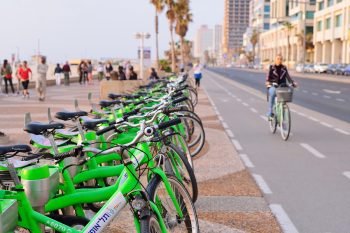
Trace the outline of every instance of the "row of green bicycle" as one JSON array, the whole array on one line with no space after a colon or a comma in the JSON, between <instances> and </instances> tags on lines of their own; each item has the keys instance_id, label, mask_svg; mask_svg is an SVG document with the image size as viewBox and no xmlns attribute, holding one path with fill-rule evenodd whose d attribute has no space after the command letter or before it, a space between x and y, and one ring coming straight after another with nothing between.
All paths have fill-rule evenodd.
<instances>
[{"instance_id":1,"label":"row of green bicycle","mask_svg":"<svg viewBox=\"0 0 350 233\"><path fill-rule=\"evenodd\" d=\"M103 232L113 219L127 207L131 210L133 221L129 225L134 227L134 232L200 232L194 203L199 195L192 159L202 150L205 140L205 133L201 120L194 111L199 97L185 74L160 80L141 87L135 93L128 95L109 94L110 100L104 100L97 104L93 103L91 93L88 97L91 107L90 111L82 111L76 99L73 111L62 111L55 114L55 121L48 108L48 123L32 121L30 114L26 113L24 131L30 134L30 145L22 145L0 146L0 233L15 232L41 232L94 233Z\"/></svg>"}]
</instances>

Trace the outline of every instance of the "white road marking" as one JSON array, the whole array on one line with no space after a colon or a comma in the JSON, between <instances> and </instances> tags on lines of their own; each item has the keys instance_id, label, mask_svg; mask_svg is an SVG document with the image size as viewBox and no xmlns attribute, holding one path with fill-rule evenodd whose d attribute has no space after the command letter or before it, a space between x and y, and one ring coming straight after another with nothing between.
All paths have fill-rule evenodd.
<instances>
[{"instance_id":1,"label":"white road marking","mask_svg":"<svg viewBox=\"0 0 350 233\"><path fill-rule=\"evenodd\" d=\"M254 178L256 182L262 191L266 194L272 194L272 191L271 190L261 175L253 174L252 175Z\"/></svg>"},{"instance_id":2,"label":"white road marking","mask_svg":"<svg viewBox=\"0 0 350 233\"><path fill-rule=\"evenodd\" d=\"M258 113L258 111L254 108L250 108L250 110L254 113Z\"/></svg>"},{"instance_id":3,"label":"white road marking","mask_svg":"<svg viewBox=\"0 0 350 233\"><path fill-rule=\"evenodd\" d=\"M341 94L341 91L337 91L339 90L335 91L327 89L323 89L324 92L332 94Z\"/></svg>"},{"instance_id":4,"label":"white road marking","mask_svg":"<svg viewBox=\"0 0 350 233\"><path fill-rule=\"evenodd\" d=\"M233 138L234 136L233 132L231 130L227 129L225 130L227 134L230 138Z\"/></svg>"},{"instance_id":5,"label":"white road marking","mask_svg":"<svg viewBox=\"0 0 350 233\"><path fill-rule=\"evenodd\" d=\"M229 128L226 122L222 122L223 127L226 129L228 129Z\"/></svg>"},{"instance_id":6,"label":"white road marking","mask_svg":"<svg viewBox=\"0 0 350 233\"><path fill-rule=\"evenodd\" d=\"M246 107L247 107L249 106L250 105L244 102L242 104Z\"/></svg>"},{"instance_id":7,"label":"white road marking","mask_svg":"<svg viewBox=\"0 0 350 233\"><path fill-rule=\"evenodd\" d=\"M308 151L313 155L318 158L326 158L326 156L321 153L314 148L308 144L304 143L300 143L301 146Z\"/></svg>"},{"instance_id":8,"label":"white road marking","mask_svg":"<svg viewBox=\"0 0 350 233\"><path fill-rule=\"evenodd\" d=\"M223 122L223 118L220 116L218 116L218 119L222 122Z\"/></svg>"},{"instance_id":9,"label":"white road marking","mask_svg":"<svg viewBox=\"0 0 350 233\"><path fill-rule=\"evenodd\" d=\"M323 97L327 99L331 99L331 97L326 95L323 95Z\"/></svg>"},{"instance_id":10,"label":"white road marking","mask_svg":"<svg viewBox=\"0 0 350 233\"><path fill-rule=\"evenodd\" d=\"M318 96L318 93L312 92L312 95L317 96Z\"/></svg>"},{"instance_id":11,"label":"white road marking","mask_svg":"<svg viewBox=\"0 0 350 233\"><path fill-rule=\"evenodd\" d=\"M345 135L350 135L350 133L344 130L337 128L335 128L336 131Z\"/></svg>"},{"instance_id":12,"label":"white road marking","mask_svg":"<svg viewBox=\"0 0 350 233\"><path fill-rule=\"evenodd\" d=\"M308 91L306 90L302 90L303 93L308 93Z\"/></svg>"},{"instance_id":13,"label":"white road marking","mask_svg":"<svg viewBox=\"0 0 350 233\"><path fill-rule=\"evenodd\" d=\"M243 101L239 98L237 98L237 101L239 102Z\"/></svg>"},{"instance_id":14,"label":"white road marking","mask_svg":"<svg viewBox=\"0 0 350 233\"><path fill-rule=\"evenodd\" d=\"M244 163L246 167L252 168L255 167L249 158L246 154L239 154L239 155Z\"/></svg>"},{"instance_id":15,"label":"white road marking","mask_svg":"<svg viewBox=\"0 0 350 233\"><path fill-rule=\"evenodd\" d=\"M291 112L296 113L297 113L297 111L293 109L290 109Z\"/></svg>"},{"instance_id":16,"label":"white road marking","mask_svg":"<svg viewBox=\"0 0 350 233\"><path fill-rule=\"evenodd\" d=\"M227 92L228 95L232 96L232 93L231 92Z\"/></svg>"},{"instance_id":17,"label":"white road marking","mask_svg":"<svg viewBox=\"0 0 350 233\"><path fill-rule=\"evenodd\" d=\"M225 99L220 100L225 103L228 102L228 101L229 100Z\"/></svg>"},{"instance_id":18,"label":"white road marking","mask_svg":"<svg viewBox=\"0 0 350 233\"><path fill-rule=\"evenodd\" d=\"M267 122L268 120L266 116L262 115L260 115L260 119L261 118L265 121Z\"/></svg>"},{"instance_id":19,"label":"white road marking","mask_svg":"<svg viewBox=\"0 0 350 233\"><path fill-rule=\"evenodd\" d=\"M295 226L292 222L287 214L284 210L281 205L277 204L270 204L269 206L272 212L276 217L279 223L282 228L284 233L298 233L298 231Z\"/></svg>"},{"instance_id":20,"label":"white road marking","mask_svg":"<svg viewBox=\"0 0 350 233\"><path fill-rule=\"evenodd\" d=\"M350 179L350 171L346 171L342 173L343 175L349 179Z\"/></svg>"},{"instance_id":21,"label":"white road marking","mask_svg":"<svg viewBox=\"0 0 350 233\"><path fill-rule=\"evenodd\" d=\"M345 102L345 100L340 98L335 99L340 102Z\"/></svg>"},{"instance_id":22,"label":"white road marking","mask_svg":"<svg viewBox=\"0 0 350 233\"><path fill-rule=\"evenodd\" d=\"M237 140L233 139L231 139L232 143L233 143L235 148L236 148L237 152L238 151L244 150L243 149L241 145Z\"/></svg>"},{"instance_id":23,"label":"white road marking","mask_svg":"<svg viewBox=\"0 0 350 233\"><path fill-rule=\"evenodd\" d=\"M325 126L329 128L332 128L333 126L325 122L320 122L320 125L321 123L324 127Z\"/></svg>"},{"instance_id":24,"label":"white road marking","mask_svg":"<svg viewBox=\"0 0 350 233\"><path fill-rule=\"evenodd\" d=\"M310 116L310 117L307 118L311 120L313 121L318 122L320 121L316 118Z\"/></svg>"},{"instance_id":25,"label":"white road marking","mask_svg":"<svg viewBox=\"0 0 350 233\"><path fill-rule=\"evenodd\" d=\"M306 114L299 112L297 112L298 115L304 117L306 117Z\"/></svg>"}]
</instances>

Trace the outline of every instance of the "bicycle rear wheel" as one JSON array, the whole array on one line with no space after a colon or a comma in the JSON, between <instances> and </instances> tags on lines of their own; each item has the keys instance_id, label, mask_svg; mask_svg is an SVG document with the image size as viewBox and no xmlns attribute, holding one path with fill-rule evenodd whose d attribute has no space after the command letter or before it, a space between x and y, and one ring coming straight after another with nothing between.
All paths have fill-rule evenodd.
<instances>
[{"instance_id":1,"label":"bicycle rear wheel","mask_svg":"<svg viewBox=\"0 0 350 233\"><path fill-rule=\"evenodd\" d=\"M291 117L288 105L287 104L283 104L281 115L280 130L282 138L286 141L289 137L291 128Z\"/></svg>"},{"instance_id":2,"label":"bicycle rear wheel","mask_svg":"<svg viewBox=\"0 0 350 233\"><path fill-rule=\"evenodd\" d=\"M274 113L273 117L269 119L269 125L271 133L274 134L276 132L277 126L277 120L276 113Z\"/></svg>"}]
</instances>

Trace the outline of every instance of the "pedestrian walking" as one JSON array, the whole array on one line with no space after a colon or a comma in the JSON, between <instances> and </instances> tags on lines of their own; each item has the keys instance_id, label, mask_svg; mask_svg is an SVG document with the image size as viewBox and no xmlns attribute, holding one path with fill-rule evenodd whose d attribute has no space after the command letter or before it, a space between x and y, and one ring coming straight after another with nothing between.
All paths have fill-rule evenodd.
<instances>
[{"instance_id":1,"label":"pedestrian walking","mask_svg":"<svg viewBox=\"0 0 350 233\"><path fill-rule=\"evenodd\" d=\"M130 61L126 61L124 65L124 69L126 77L126 79L130 79L130 72L131 62Z\"/></svg>"},{"instance_id":2,"label":"pedestrian walking","mask_svg":"<svg viewBox=\"0 0 350 233\"><path fill-rule=\"evenodd\" d=\"M151 73L149 79L152 80L158 80L159 78L157 73L155 69L156 68L151 68Z\"/></svg>"},{"instance_id":3,"label":"pedestrian walking","mask_svg":"<svg viewBox=\"0 0 350 233\"><path fill-rule=\"evenodd\" d=\"M44 101L46 96L46 80L48 68L48 66L46 63L46 59L45 57L41 57L41 63L37 66L37 70L38 76L36 82L36 88L39 99L39 101Z\"/></svg>"},{"instance_id":4,"label":"pedestrian walking","mask_svg":"<svg viewBox=\"0 0 350 233\"><path fill-rule=\"evenodd\" d=\"M88 65L86 61L84 61L83 64L82 68L83 74L83 84L86 84L88 76Z\"/></svg>"},{"instance_id":5,"label":"pedestrian walking","mask_svg":"<svg viewBox=\"0 0 350 233\"><path fill-rule=\"evenodd\" d=\"M54 69L54 74L56 82L56 85L59 86L60 86L61 82L62 67L61 69L60 64L57 64L55 70Z\"/></svg>"},{"instance_id":6,"label":"pedestrian walking","mask_svg":"<svg viewBox=\"0 0 350 233\"><path fill-rule=\"evenodd\" d=\"M11 89L13 94L16 94L15 93L12 80L12 70L11 66L8 62L7 59L5 59L1 68L1 77L2 75L5 82L5 92L7 97L8 95L8 85L10 85Z\"/></svg>"},{"instance_id":7,"label":"pedestrian walking","mask_svg":"<svg viewBox=\"0 0 350 233\"><path fill-rule=\"evenodd\" d=\"M16 71L15 75L17 79L16 90L18 96L20 92L21 81L21 78L19 72L21 68L22 70L23 65L20 63L19 63L17 68Z\"/></svg>"},{"instance_id":8,"label":"pedestrian walking","mask_svg":"<svg viewBox=\"0 0 350 233\"><path fill-rule=\"evenodd\" d=\"M202 77L202 68L201 64L197 63L198 64L195 64L193 68L194 70L194 76L196 88L199 88L200 86L200 81Z\"/></svg>"},{"instance_id":9,"label":"pedestrian walking","mask_svg":"<svg viewBox=\"0 0 350 233\"><path fill-rule=\"evenodd\" d=\"M62 71L64 75L64 84L65 86L69 86L70 84L70 80L71 70L69 64L68 60L62 68Z\"/></svg>"},{"instance_id":10,"label":"pedestrian walking","mask_svg":"<svg viewBox=\"0 0 350 233\"><path fill-rule=\"evenodd\" d=\"M32 76L32 72L30 68L28 66L27 61L24 61L22 67L21 65L18 71L18 74L20 78L20 82L22 83L23 91L23 98L28 98L29 100L29 90L28 92L29 80L30 80Z\"/></svg>"},{"instance_id":11,"label":"pedestrian walking","mask_svg":"<svg viewBox=\"0 0 350 233\"><path fill-rule=\"evenodd\" d=\"M83 78L83 69L84 61L81 61L77 68L77 69L79 76L79 83L82 84Z\"/></svg>"},{"instance_id":12,"label":"pedestrian walking","mask_svg":"<svg viewBox=\"0 0 350 233\"><path fill-rule=\"evenodd\" d=\"M93 73L92 75L93 71L93 66L91 60L89 60L87 64L87 68L88 76L87 74L88 84L91 85L93 84Z\"/></svg>"},{"instance_id":13,"label":"pedestrian walking","mask_svg":"<svg viewBox=\"0 0 350 233\"><path fill-rule=\"evenodd\" d=\"M99 81L103 80L104 76L104 67L102 63L103 62L99 62L97 68L98 75L98 79Z\"/></svg>"},{"instance_id":14,"label":"pedestrian walking","mask_svg":"<svg viewBox=\"0 0 350 233\"><path fill-rule=\"evenodd\" d=\"M126 80L126 76L124 71L124 67L123 66L119 66L118 69L119 80Z\"/></svg>"},{"instance_id":15,"label":"pedestrian walking","mask_svg":"<svg viewBox=\"0 0 350 233\"><path fill-rule=\"evenodd\" d=\"M105 73L106 71L105 75L107 80L110 80L111 76L111 74L113 71L113 67L111 63L112 62L108 62L105 68Z\"/></svg>"},{"instance_id":16,"label":"pedestrian walking","mask_svg":"<svg viewBox=\"0 0 350 233\"><path fill-rule=\"evenodd\" d=\"M129 70L130 74L129 80L137 80L137 74L134 70L133 66L130 66Z\"/></svg>"}]
</instances>

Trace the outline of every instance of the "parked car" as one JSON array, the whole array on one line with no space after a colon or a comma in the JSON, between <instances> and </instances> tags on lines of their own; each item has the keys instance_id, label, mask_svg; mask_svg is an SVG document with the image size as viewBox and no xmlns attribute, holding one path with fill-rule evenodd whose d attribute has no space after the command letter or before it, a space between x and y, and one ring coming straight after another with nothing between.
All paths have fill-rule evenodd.
<instances>
[{"instance_id":1,"label":"parked car","mask_svg":"<svg viewBox=\"0 0 350 233\"><path fill-rule=\"evenodd\" d=\"M335 74L336 68L337 65L335 64L329 64L327 69L326 72L328 74Z\"/></svg>"},{"instance_id":2,"label":"parked car","mask_svg":"<svg viewBox=\"0 0 350 233\"><path fill-rule=\"evenodd\" d=\"M305 69L307 65L301 64L297 64L296 67L296 72L300 73L305 71Z\"/></svg>"},{"instance_id":3,"label":"parked car","mask_svg":"<svg viewBox=\"0 0 350 233\"><path fill-rule=\"evenodd\" d=\"M337 64L335 74L338 75L344 75L345 69L348 65L346 64Z\"/></svg>"},{"instance_id":4,"label":"parked car","mask_svg":"<svg viewBox=\"0 0 350 233\"><path fill-rule=\"evenodd\" d=\"M307 65L306 65L304 69L305 69L305 72L310 73L315 73L315 71L314 64L309 64Z\"/></svg>"},{"instance_id":5,"label":"parked car","mask_svg":"<svg viewBox=\"0 0 350 233\"><path fill-rule=\"evenodd\" d=\"M344 70L344 75L348 76L349 74L350 76L350 65L348 65Z\"/></svg>"},{"instance_id":6,"label":"parked car","mask_svg":"<svg viewBox=\"0 0 350 233\"><path fill-rule=\"evenodd\" d=\"M327 71L328 65L329 64L320 63L322 64L318 64L314 65L315 74L316 73L325 73Z\"/></svg>"},{"instance_id":7,"label":"parked car","mask_svg":"<svg viewBox=\"0 0 350 233\"><path fill-rule=\"evenodd\" d=\"M263 69L263 65L261 64L255 64L254 67L254 69L259 70Z\"/></svg>"}]
</instances>

